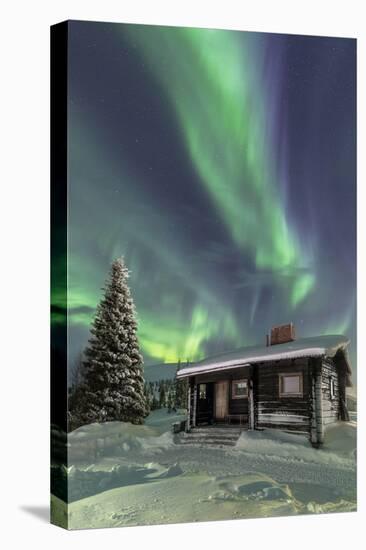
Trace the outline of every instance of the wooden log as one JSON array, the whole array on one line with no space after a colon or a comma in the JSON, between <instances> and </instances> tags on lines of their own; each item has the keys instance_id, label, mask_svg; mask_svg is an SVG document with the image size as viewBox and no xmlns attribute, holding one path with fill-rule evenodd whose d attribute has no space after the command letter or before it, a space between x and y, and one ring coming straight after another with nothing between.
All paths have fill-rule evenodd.
<instances>
[{"instance_id":1,"label":"wooden log","mask_svg":"<svg viewBox=\"0 0 366 550\"><path fill-rule=\"evenodd\" d=\"M187 402L187 416L186 431L189 432L191 428L191 387L190 378L188 383Z\"/></svg>"},{"instance_id":2,"label":"wooden log","mask_svg":"<svg viewBox=\"0 0 366 550\"><path fill-rule=\"evenodd\" d=\"M193 392L193 406L192 423L192 427L194 427L196 426L197 414L197 385L195 382Z\"/></svg>"},{"instance_id":3,"label":"wooden log","mask_svg":"<svg viewBox=\"0 0 366 550\"><path fill-rule=\"evenodd\" d=\"M302 424L303 423L295 424L278 424L261 422L257 424L257 428L278 429L282 431L290 431L292 432L309 434L309 427L308 423Z\"/></svg>"},{"instance_id":4,"label":"wooden log","mask_svg":"<svg viewBox=\"0 0 366 550\"><path fill-rule=\"evenodd\" d=\"M311 379L312 388L311 391L311 402L310 407L311 411L310 428L310 439L312 444L315 445L317 444L317 425L316 412L316 408L315 404L316 404L315 381L315 376L312 376Z\"/></svg>"},{"instance_id":5,"label":"wooden log","mask_svg":"<svg viewBox=\"0 0 366 550\"><path fill-rule=\"evenodd\" d=\"M259 413L258 418L258 422L262 423L263 422L267 423L280 424L307 424L309 421L308 416L306 416L295 414L283 414L279 413Z\"/></svg>"},{"instance_id":6,"label":"wooden log","mask_svg":"<svg viewBox=\"0 0 366 550\"><path fill-rule=\"evenodd\" d=\"M321 446L324 442L324 435L323 412L323 407L322 390L321 386L322 382L322 375L321 368L318 368L315 377L315 402L316 424L317 444Z\"/></svg>"},{"instance_id":7,"label":"wooden log","mask_svg":"<svg viewBox=\"0 0 366 550\"><path fill-rule=\"evenodd\" d=\"M248 399L248 415L249 413L248 422L248 426L250 430L254 430L254 406L253 385L253 380L251 379L249 380Z\"/></svg>"},{"instance_id":8,"label":"wooden log","mask_svg":"<svg viewBox=\"0 0 366 550\"><path fill-rule=\"evenodd\" d=\"M303 402L299 404L295 402L289 403L280 401L274 402L264 402L262 401L258 403L258 410L266 410L271 411L271 410L275 411L280 409L284 411L291 411L293 410L301 412L308 413L308 402Z\"/></svg>"}]
</instances>

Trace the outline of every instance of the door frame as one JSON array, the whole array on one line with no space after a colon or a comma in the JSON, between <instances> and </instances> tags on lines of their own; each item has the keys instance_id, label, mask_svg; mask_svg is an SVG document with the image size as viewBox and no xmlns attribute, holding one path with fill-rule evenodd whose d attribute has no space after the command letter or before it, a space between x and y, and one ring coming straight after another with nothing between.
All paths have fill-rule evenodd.
<instances>
[{"instance_id":1,"label":"door frame","mask_svg":"<svg viewBox=\"0 0 366 550\"><path fill-rule=\"evenodd\" d=\"M197 394L196 417L196 425L205 424L212 424L214 417L214 395L215 387L214 382L197 382ZM199 395L201 384L206 386L206 402L202 403L203 400L200 400ZM202 422L202 415L205 418Z\"/></svg>"},{"instance_id":2,"label":"door frame","mask_svg":"<svg viewBox=\"0 0 366 550\"><path fill-rule=\"evenodd\" d=\"M223 379L215 382L214 389L214 417L215 421L225 421L225 417L229 412L229 401L230 381L227 379ZM223 391L223 395L226 396L225 411L223 415L219 417L217 415L217 398L218 386L221 385L225 385L226 387L226 391Z\"/></svg>"}]
</instances>

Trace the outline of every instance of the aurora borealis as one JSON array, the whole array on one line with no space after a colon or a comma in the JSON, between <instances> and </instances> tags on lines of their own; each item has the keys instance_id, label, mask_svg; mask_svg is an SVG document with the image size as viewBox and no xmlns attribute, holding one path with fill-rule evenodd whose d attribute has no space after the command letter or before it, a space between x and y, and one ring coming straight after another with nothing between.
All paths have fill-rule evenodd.
<instances>
[{"instance_id":1,"label":"aurora borealis","mask_svg":"<svg viewBox=\"0 0 366 550\"><path fill-rule=\"evenodd\" d=\"M341 333L351 337L351 359L355 368L356 321L355 40L210 30L83 22L70 22L69 27L69 91L68 314L70 362L81 352L88 338L90 325L111 260L122 254L131 272L130 282L139 318L139 336L146 367L154 363L193 360L235 347L264 342L266 332L273 324L294 321L298 336ZM55 315L54 323L65 323L64 315Z\"/></svg>"}]
</instances>

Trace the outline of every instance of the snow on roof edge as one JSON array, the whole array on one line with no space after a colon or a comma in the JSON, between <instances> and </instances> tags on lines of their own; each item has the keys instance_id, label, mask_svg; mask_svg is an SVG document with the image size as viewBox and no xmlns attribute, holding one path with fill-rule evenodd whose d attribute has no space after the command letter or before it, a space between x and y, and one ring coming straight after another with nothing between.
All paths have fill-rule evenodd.
<instances>
[{"instance_id":1,"label":"snow on roof edge","mask_svg":"<svg viewBox=\"0 0 366 550\"><path fill-rule=\"evenodd\" d=\"M269 352L269 347L258 347L244 348L235 351L240 352L240 356L230 358L222 354L215 357L209 358L182 369L177 373L177 378L183 378L195 374L202 374L241 367L251 364L267 362L286 359L293 359L303 357L315 357L328 356L333 357L339 350L343 351L344 358L347 367L349 383L352 371L347 355L347 347L351 341L347 338L340 335L332 335L330 336L312 337L290 342L284 350L285 343L281 345L281 351L278 346L274 346L273 352ZM302 344L296 349L290 349L288 346ZM320 341L323 345L319 345Z\"/></svg>"},{"instance_id":2,"label":"snow on roof edge","mask_svg":"<svg viewBox=\"0 0 366 550\"><path fill-rule=\"evenodd\" d=\"M206 373L213 372L217 370L225 370L237 367L242 367L261 362L266 362L284 359L288 359L304 357L317 357L325 355L326 349L324 348L316 348L310 349L305 349L285 352L275 353L267 355L248 357L241 361L237 359L232 361L212 363L206 366L197 366L182 368L177 374L177 378L182 378L191 374Z\"/></svg>"}]
</instances>

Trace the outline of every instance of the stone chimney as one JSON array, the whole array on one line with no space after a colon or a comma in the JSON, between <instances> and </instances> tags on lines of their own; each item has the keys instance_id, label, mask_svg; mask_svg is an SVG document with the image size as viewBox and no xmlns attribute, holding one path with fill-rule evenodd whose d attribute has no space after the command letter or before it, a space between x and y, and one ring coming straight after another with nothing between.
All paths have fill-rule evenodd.
<instances>
[{"instance_id":1,"label":"stone chimney","mask_svg":"<svg viewBox=\"0 0 366 550\"><path fill-rule=\"evenodd\" d=\"M269 335L267 335L267 346L270 346L290 342L295 340L295 329L293 323L288 324L280 325L272 327Z\"/></svg>"}]
</instances>

